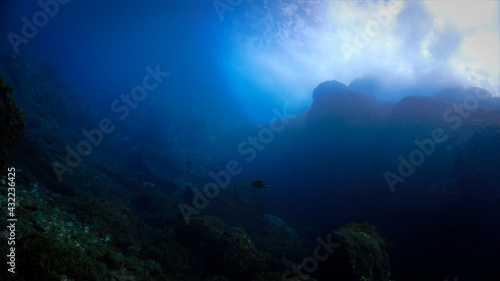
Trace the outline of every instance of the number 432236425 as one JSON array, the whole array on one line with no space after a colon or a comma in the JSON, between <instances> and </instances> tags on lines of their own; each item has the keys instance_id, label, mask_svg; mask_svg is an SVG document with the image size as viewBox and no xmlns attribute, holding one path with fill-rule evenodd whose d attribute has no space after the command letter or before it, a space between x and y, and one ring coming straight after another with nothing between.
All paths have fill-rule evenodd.
<instances>
[{"instance_id":1,"label":"number 432236425","mask_svg":"<svg viewBox=\"0 0 500 281\"><path fill-rule=\"evenodd\" d=\"M8 186L9 184L8 193L8 207L9 215L10 217L14 217L15 203L15 168L11 167L9 168L8 169Z\"/></svg>"}]
</instances>

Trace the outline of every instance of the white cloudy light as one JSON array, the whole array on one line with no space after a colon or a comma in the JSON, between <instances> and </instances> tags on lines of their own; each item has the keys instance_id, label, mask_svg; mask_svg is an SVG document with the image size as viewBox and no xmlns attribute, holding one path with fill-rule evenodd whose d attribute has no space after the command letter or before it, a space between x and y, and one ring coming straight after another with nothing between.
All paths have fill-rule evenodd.
<instances>
[{"instance_id":1,"label":"white cloudy light","mask_svg":"<svg viewBox=\"0 0 500 281\"><path fill-rule=\"evenodd\" d=\"M258 9L248 11L245 17L234 21L234 31L240 33L233 42L234 50L228 67L233 74L232 65L237 65L242 72L235 74L235 79L248 79L247 73L255 74L251 83L265 87L267 94L271 93L291 104L310 101L312 89L321 82L334 79L347 84L365 75L375 74L391 83L417 83L421 82L440 83L444 86L460 85L469 86L481 86L498 96L500 71L499 42L499 1L410 1L406 2L384 1L347 2L341 1L296 1L292 3L278 0L271 2L262 2Z\"/></svg>"}]
</instances>

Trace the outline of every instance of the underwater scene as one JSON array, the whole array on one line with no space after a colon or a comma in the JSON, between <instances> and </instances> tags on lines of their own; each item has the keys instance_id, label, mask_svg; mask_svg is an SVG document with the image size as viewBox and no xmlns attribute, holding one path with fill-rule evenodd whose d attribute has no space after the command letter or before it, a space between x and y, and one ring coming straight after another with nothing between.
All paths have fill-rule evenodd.
<instances>
[{"instance_id":1,"label":"underwater scene","mask_svg":"<svg viewBox=\"0 0 500 281\"><path fill-rule=\"evenodd\" d=\"M500 281L500 1L455 1L205 0L4 0L0 1L0 211L0 280L221 281Z\"/></svg>"}]
</instances>

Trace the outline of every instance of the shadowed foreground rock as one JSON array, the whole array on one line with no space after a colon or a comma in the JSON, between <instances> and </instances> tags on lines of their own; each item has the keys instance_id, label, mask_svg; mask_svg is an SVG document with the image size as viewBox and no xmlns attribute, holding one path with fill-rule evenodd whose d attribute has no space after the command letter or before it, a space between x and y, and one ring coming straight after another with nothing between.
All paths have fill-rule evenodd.
<instances>
[{"instance_id":1,"label":"shadowed foreground rock","mask_svg":"<svg viewBox=\"0 0 500 281\"><path fill-rule=\"evenodd\" d=\"M12 97L12 87L5 86L1 77L0 78L0 170L2 174L6 166L12 159L14 154L22 139L25 127L22 113Z\"/></svg>"},{"instance_id":2,"label":"shadowed foreground rock","mask_svg":"<svg viewBox=\"0 0 500 281\"><path fill-rule=\"evenodd\" d=\"M325 261L318 263L318 270L311 275L319 280L365 281L389 281L390 274L389 269L389 258L387 252L389 245L377 232L375 227L366 223L359 224L355 223L351 223L337 231L333 231L329 236L329 242L341 244Z\"/></svg>"}]
</instances>

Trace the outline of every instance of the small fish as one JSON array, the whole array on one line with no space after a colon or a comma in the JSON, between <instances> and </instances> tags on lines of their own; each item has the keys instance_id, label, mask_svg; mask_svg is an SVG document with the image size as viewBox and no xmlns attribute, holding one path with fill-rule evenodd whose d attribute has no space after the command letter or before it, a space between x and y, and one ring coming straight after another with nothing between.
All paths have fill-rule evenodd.
<instances>
[{"instance_id":1,"label":"small fish","mask_svg":"<svg viewBox=\"0 0 500 281\"><path fill-rule=\"evenodd\" d=\"M268 184L263 182L264 181L256 180L254 181L253 181L251 185L255 188L262 189L266 189L268 186Z\"/></svg>"}]
</instances>

